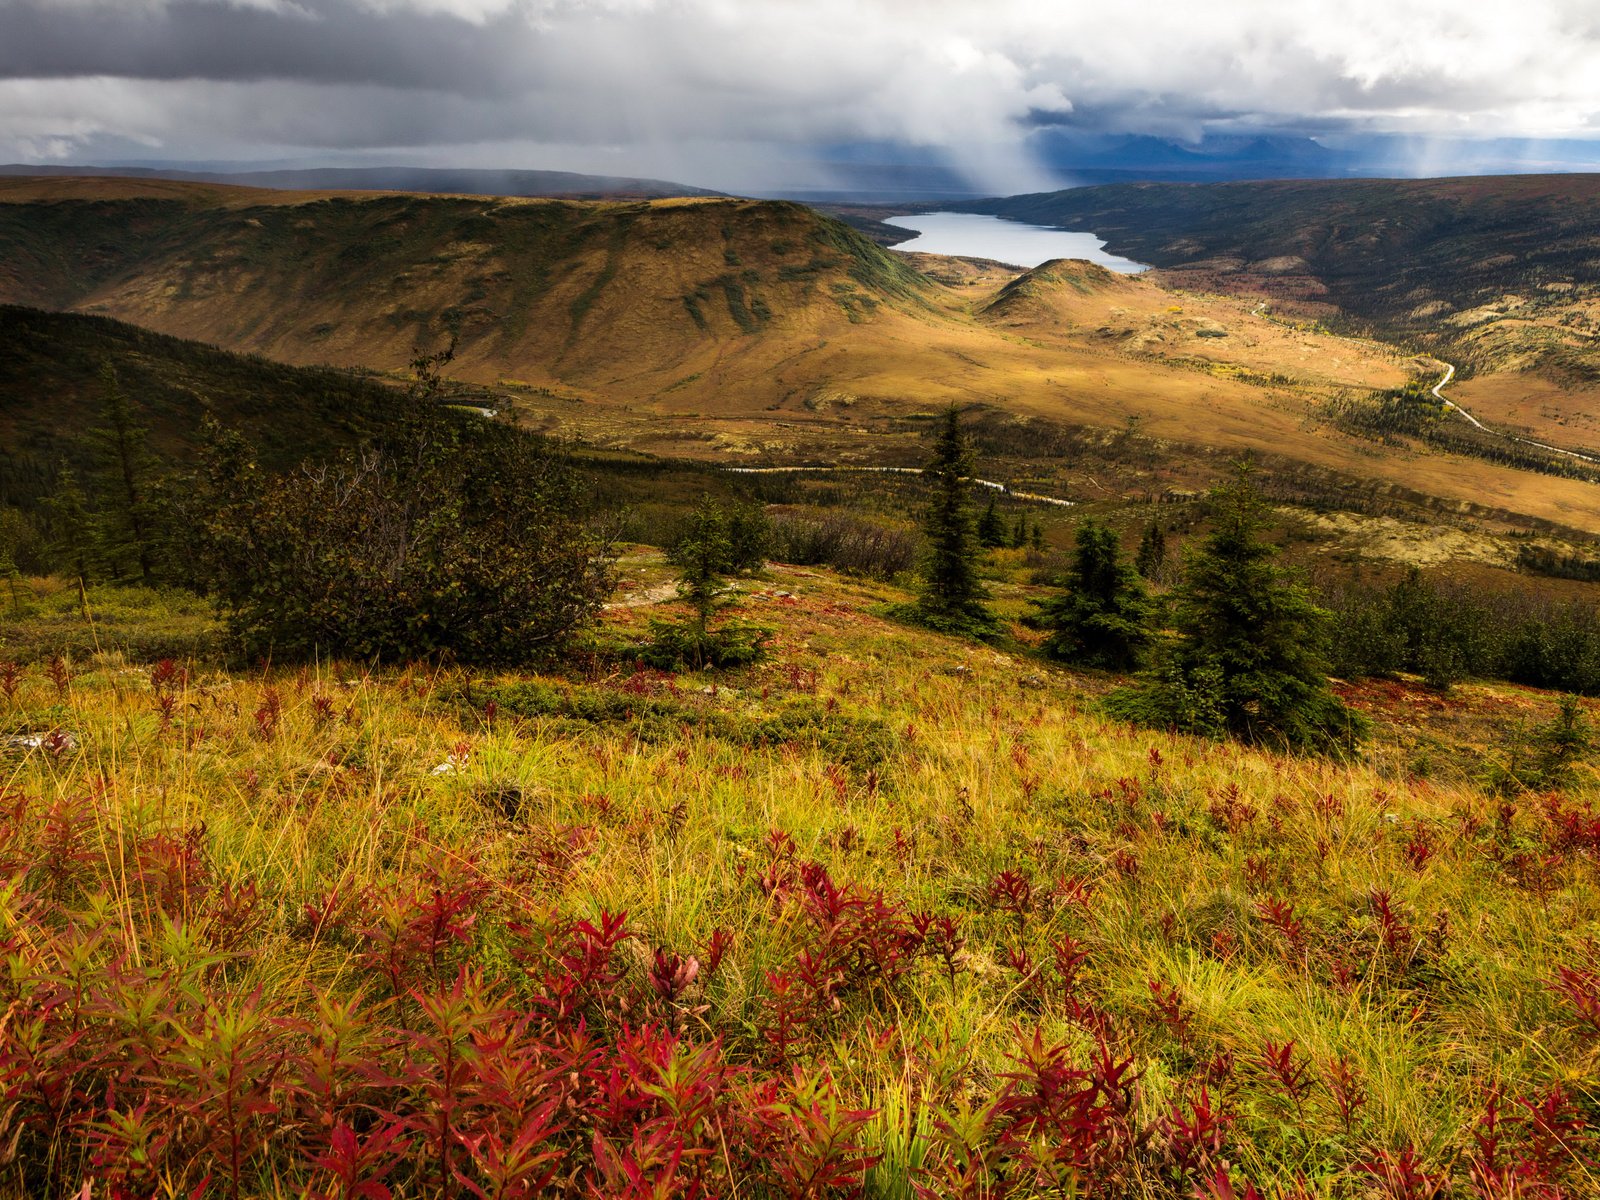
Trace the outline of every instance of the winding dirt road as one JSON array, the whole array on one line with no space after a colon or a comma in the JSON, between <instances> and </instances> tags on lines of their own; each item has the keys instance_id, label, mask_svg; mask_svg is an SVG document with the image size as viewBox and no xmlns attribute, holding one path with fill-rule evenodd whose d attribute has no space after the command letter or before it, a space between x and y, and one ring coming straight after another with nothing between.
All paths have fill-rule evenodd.
<instances>
[{"instance_id":1,"label":"winding dirt road","mask_svg":"<svg viewBox=\"0 0 1600 1200\"><path fill-rule=\"evenodd\" d=\"M1452 382L1456 371L1456 366L1441 359L1433 359L1444 367L1444 375L1429 391L1446 408L1454 411L1476 428L1492 435L1592 464L1600 465L1600 457L1593 456L1493 429L1485 425L1469 411L1443 394L1443 389ZM1287 323L1280 321L1266 313L1267 302L1262 300L1250 314L1281 325Z\"/></svg>"}]
</instances>

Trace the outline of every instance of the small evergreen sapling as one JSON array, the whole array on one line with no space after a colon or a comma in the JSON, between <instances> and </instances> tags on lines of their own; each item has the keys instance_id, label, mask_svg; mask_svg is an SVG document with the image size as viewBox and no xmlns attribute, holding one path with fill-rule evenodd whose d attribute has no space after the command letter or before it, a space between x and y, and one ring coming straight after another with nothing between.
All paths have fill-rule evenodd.
<instances>
[{"instance_id":1,"label":"small evergreen sapling","mask_svg":"<svg viewBox=\"0 0 1600 1200\"><path fill-rule=\"evenodd\" d=\"M1166 533L1159 519L1152 519L1144 531L1135 557L1135 567L1139 575L1154 582L1162 582L1167 561Z\"/></svg>"},{"instance_id":2,"label":"small evergreen sapling","mask_svg":"<svg viewBox=\"0 0 1600 1200\"><path fill-rule=\"evenodd\" d=\"M668 557L680 572L679 595L694 611L687 623L652 622L652 639L643 656L647 662L663 669L684 665L697 669L746 665L761 658L767 631L740 623L729 623L713 630L712 617L735 602L726 576L760 565L769 536L763 514L753 509L729 509L707 497L696 507Z\"/></svg>"},{"instance_id":3,"label":"small evergreen sapling","mask_svg":"<svg viewBox=\"0 0 1600 1200\"><path fill-rule=\"evenodd\" d=\"M957 411L952 407L946 412L931 459L922 476L931 485L932 497L924 525L928 543L919 598L905 613L909 618L940 632L979 637L992 636L999 626L996 618L983 603L987 594L976 572L975 538L968 494L971 457Z\"/></svg>"},{"instance_id":4,"label":"small evergreen sapling","mask_svg":"<svg viewBox=\"0 0 1600 1200\"><path fill-rule=\"evenodd\" d=\"M1062 593L1042 603L1041 624L1050 632L1043 651L1059 661L1118 671L1130 670L1139 665L1150 642L1153 603L1134 569L1122 558L1114 531L1090 518L1078 526L1075 555Z\"/></svg>"},{"instance_id":5,"label":"small evergreen sapling","mask_svg":"<svg viewBox=\"0 0 1600 1200\"><path fill-rule=\"evenodd\" d=\"M998 514L996 499L991 495L984 511L977 522L976 533L979 543L986 548L1000 548L1006 545L1007 536L1003 520Z\"/></svg>"}]
</instances>

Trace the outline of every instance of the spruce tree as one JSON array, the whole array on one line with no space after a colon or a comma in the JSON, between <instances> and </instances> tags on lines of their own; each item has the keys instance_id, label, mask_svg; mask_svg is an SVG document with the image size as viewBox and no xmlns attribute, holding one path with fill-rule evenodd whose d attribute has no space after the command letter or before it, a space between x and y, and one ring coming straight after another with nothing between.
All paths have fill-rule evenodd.
<instances>
[{"instance_id":1,"label":"spruce tree","mask_svg":"<svg viewBox=\"0 0 1600 1200\"><path fill-rule=\"evenodd\" d=\"M1077 530L1075 556L1062 593L1041 604L1041 624L1050 632L1043 648L1048 656L1066 662L1117 671L1131 670L1140 664L1152 636L1153 605L1145 588L1134 569L1122 557L1114 531L1089 518Z\"/></svg>"},{"instance_id":2,"label":"spruce tree","mask_svg":"<svg viewBox=\"0 0 1600 1200\"><path fill-rule=\"evenodd\" d=\"M1153 518L1146 528L1141 538L1135 561L1135 568L1141 576L1148 580L1159 581L1166 563L1167 553L1165 532L1158 518Z\"/></svg>"},{"instance_id":3,"label":"spruce tree","mask_svg":"<svg viewBox=\"0 0 1600 1200\"><path fill-rule=\"evenodd\" d=\"M72 470L64 464L60 469L54 490L43 502L51 551L56 561L69 575L81 581L92 581L92 554L93 550L92 519L87 499Z\"/></svg>"},{"instance_id":4,"label":"spruce tree","mask_svg":"<svg viewBox=\"0 0 1600 1200\"><path fill-rule=\"evenodd\" d=\"M735 568L733 544L728 516L716 502L706 498L694 510L682 534L669 552L669 560L680 569L679 594L694 610L694 627L701 640L707 636L711 616L727 603L725 576Z\"/></svg>"},{"instance_id":5,"label":"spruce tree","mask_svg":"<svg viewBox=\"0 0 1600 1200\"><path fill-rule=\"evenodd\" d=\"M920 595L910 614L918 621L940 631L972 636L985 636L997 630L996 617L982 604L987 594L978 578L975 563L975 538L968 495L971 457L956 409L952 406L946 413L930 460L922 475L931 486L932 496L925 522L928 550L923 567Z\"/></svg>"},{"instance_id":6,"label":"spruce tree","mask_svg":"<svg viewBox=\"0 0 1600 1200\"><path fill-rule=\"evenodd\" d=\"M1160 653L1141 685L1112 697L1112 711L1151 723L1284 746L1332 749L1351 746L1364 732L1364 720L1346 708L1329 690L1324 657L1331 615L1313 603L1305 587L1272 561L1276 551L1264 538L1265 506L1242 465L1233 483L1212 493L1215 527L1200 549L1189 557L1183 583L1172 593L1176 640Z\"/></svg>"},{"instance_id":7,"label":"spruce tree","mask_svg":"<svg viewBox=\"0 0 1600 1200\"><path fill-rule=\"evenodd\" d=\"M1004 523L997 510L997 502L992 493L985 509L977 522L976 533L979 543L986 548L998 548L1006 545L1006 532Z\"/></svg>"},{"instance_id":8,"label":"spruce tree","mask_svg":"<svg viewBox=\"0 0 1600 1200\"><path fill-rule=\"evenodd\" d=\"M1020 549L1026 545L1028 536L1028 522L1025 515L1019 514L1010 534L1009 548Z\"/></svg>"},{"instance_id":9,"label":"spruce tree","mask_svg":"<svg viewBox=\"0 0 1600 1200\"><path fill-rule=\"evenodd\" d=\"M706 496L695 509L667 555L680 571L678 595L692 607L693 617L686 623L652 621L652 639L641 655L645 661L667 670L683 664L693 668L744 666L761 658L769 631L739 622L724 622L712 629L712 616L733 604L735 598L726 576L761 565L768 534L764 513L752 506L727 508Z\"/></svg>"}]
</instances>

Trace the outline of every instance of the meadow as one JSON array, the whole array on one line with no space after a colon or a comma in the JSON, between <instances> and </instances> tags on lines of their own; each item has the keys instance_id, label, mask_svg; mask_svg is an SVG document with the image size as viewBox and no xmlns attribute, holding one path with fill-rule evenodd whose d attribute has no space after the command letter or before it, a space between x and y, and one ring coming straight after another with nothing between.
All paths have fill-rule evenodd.
<instances>
[{"instance_id":1,"label":"meadow","mask_svg":"<svg viewBox=\"0 0 1600 1200\"><path fill-rule=\"evenodd\" d=\"M672 675L635 668L619 650L657 607L621 598L583 651L541 675L347 666L227 668L208 658L146 660L114 648L0 667L1 1187L15 1196L578 1197L1544 1197L1594 1195L1600 996L1594 775L1581 767L1565 791L1508 794L1479 782L1507 729L1494 712L1547 721L1554 695L1464 684L1442 699L1404 682L1349 690L1380 730L1357 759L1300 758L1131 728L1096 715L1111 678L1046 667L1018 641L998 650L911 630L875 615L902 592L818 570L775 566L745 583L740 615L774 630L770 659L740 672ZM1429 778L1418 778L1406 738L1426 722L1441 737L1470 728ZM630 589L646 595L663 575L658 556L624 560ZM149 620L195 632L199 615L156 610ZM137 597L126 596L122 633L137 646ZM1019 616L1023 591L1005 587L1001 610Z\"/></svg>"}]
</instances>

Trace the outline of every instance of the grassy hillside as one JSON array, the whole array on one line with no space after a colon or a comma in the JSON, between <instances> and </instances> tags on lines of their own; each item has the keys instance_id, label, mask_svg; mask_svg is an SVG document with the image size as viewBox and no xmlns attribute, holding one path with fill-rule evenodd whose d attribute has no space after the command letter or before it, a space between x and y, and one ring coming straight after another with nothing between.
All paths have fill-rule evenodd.
<instances>
[{"instance_id":1,"label":"grassy hillside","mask_svg":"<svg viewBox=\"0 0 1600 1200\"><path fill-rule=\"evenodd\" d=\"M374 432L393 400L393 389L340 370L296 368L158 334L110 319L0 305L0 502L31 505L63 460L82 471L86 466L83 432L104 421L102 370L110 365L150 434L150 448L165 464L180 464L197 445L200 425L207 414L245 434L259 449L262 465L281 470L312 454L323 454Z\"/></svg>"},{"instance_id":2,"label":"grassy hillside","mask_svg":"<svg viewBox=\"0 0 1600 1200\"><path fill-rule=\"evenodd\" d=\"M18 303L107 313L160 330L291 361L394 368L408 361L417 348L459 339L458 368L488 380L502 376L598 383L619 372L676 370L709 346L781 329L791 333L836 330L886 307L914 306L925 285L920 276L844 226L791 204L714 200L604 204L358 193L326 196L152 184L147 196L126 180L76 180L66 193L22 179L0 183L0 296Z\"/></svg>"},{"instance_id":3,"label":"grassy hillside","mask_svg":"<svg viewBox=\"0 0 1600 1200\"><path fill-rule=\"evenodd\" d=\"M1486 1195L1473 1180L1513 1169L1549 1196L1592 1195L1599 1079L1595 775L1544 796L1489 794L1473 776L1554 708L1552 696L1470 687L1444 699L1398 684L1350 697L1376 713L1382 733L1369 757L1341 765L1132 730L1094 714L1107 681L895 627L872 615L893 590L778 567L746 586L743 613L776 629L774 660L732 677L668 677L595 662L547 677L324 669L229 674L205 662L134 667L116 656L0 675L8 822L4 931L11 1019L0 1026L0 1056L16 1073L2 1176L15 1195L78 1195L83 1181L152 1196L213 1192L286 1196L372 1182L405 1199L441 1194L440 1173L485 1190L521 1169L540 1195L732 1193L755 1196L974 1194L1187 1198L1220 1170L1281 1196ZM1420 729L1450 742L1437 777L1416 778L1398 742ZM637 636L650 610L624 606L608 616L605 640ZM660 577L659 559L631 556L622 566L641 585Z\"/></svg>"}]
</instances>

